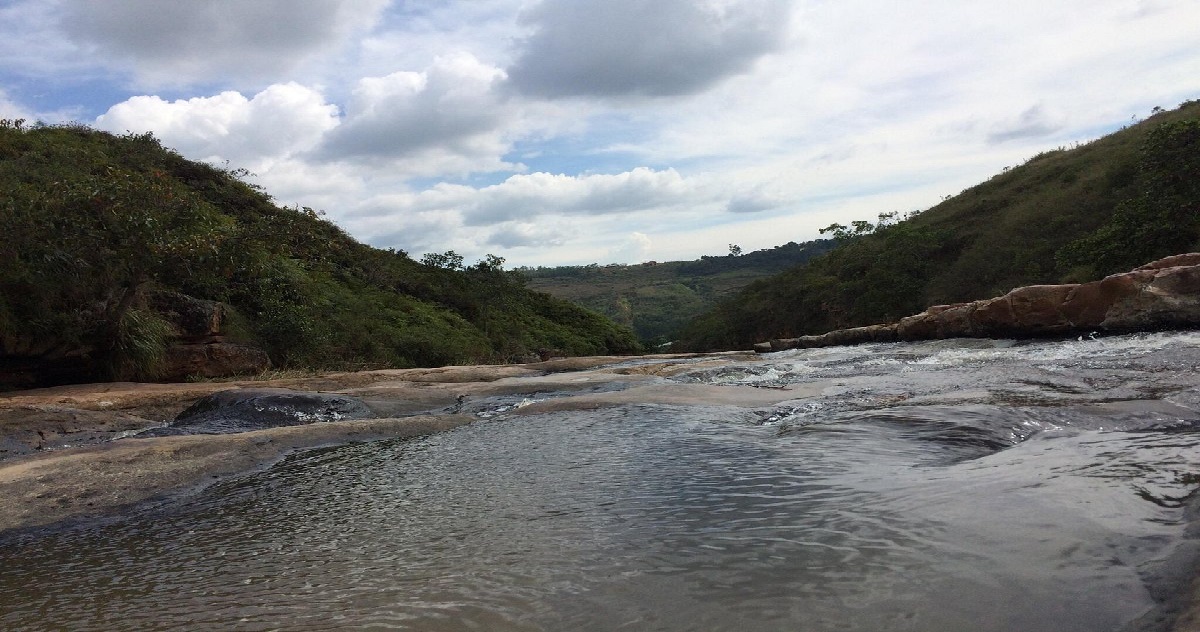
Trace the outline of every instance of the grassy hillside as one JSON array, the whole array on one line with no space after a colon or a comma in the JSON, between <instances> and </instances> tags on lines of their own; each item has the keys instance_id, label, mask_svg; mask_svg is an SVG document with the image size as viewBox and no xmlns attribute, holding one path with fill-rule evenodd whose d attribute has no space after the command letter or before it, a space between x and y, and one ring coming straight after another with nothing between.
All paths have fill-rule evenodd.
<instances>
[{"instance_id":1,"label":"grassy hillside","mask_svg":"<svg viewBox=\"0 0 1200 632\"><path fill-rule=\"evenodd\" d=\"M693 261L601 266L597 265L556 267L520 270L529 278L529 287L576 303L601 313L621 324L631 327L645 343L655 345L674 340L681 328L697 316L711 309L720 301L756 280L768 277L830 250L834 244L829 239L800 244L790 243L770 249L735 255L709 256Z\"/></svg>"},{"instance_id":2,"label":"grassy hillside","mask_svg":"<svg viewBox=\"0 0 1200 632\"><path fill-rule=\"evenodd\" d=\"M633 333L596 314L525 287L522 277L502 269L496 257L466 267L456 256L438 256L422 264L397 251L379 250L357 242L313 210L281 207L262 191L240 180L237 173L184 159L149 135L116 136L80 126L24 126L18 121L0 121L0 218L8 234L0 252L0 359L75 357L80 379L101 377L151 379L171 330L155 307L154 297L170 291L231 306L234 337L265 349L277 366L321 368L432 365L513 360L545 347L571 354L630 353L640 349Z\"/></svg>"},{"instance_id":3,"label":"grassy hillside","mask_svg":"<svg viewBox=\"0 0 1200 632\"><path fill-rule=\"evenodd\" d=\"M1161 256L1200 249L1200 102L1192 101L1085 145L1044 152L926 211L898 221L883 214L878 222L859 221L848 227L833 226L840 247L826 255L767 280L758 281L690 324L683 333L682 345L694 349L745 348L759 340L825 332L832 329L892 321L930 306L996 296L1020 285L1084 281L1131 268Z\"/></svg>"}]
</instances>

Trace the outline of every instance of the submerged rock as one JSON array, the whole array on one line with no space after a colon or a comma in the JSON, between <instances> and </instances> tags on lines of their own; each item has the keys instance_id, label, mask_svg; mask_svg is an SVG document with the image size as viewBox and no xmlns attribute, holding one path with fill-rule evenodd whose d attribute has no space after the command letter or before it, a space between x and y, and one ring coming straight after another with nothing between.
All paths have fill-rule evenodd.
<instances>
[{"instance_id":1,"label":"submerged rock","mask_svg":"<svg viewBox=\"0 0 1200 632\"><path fill-rule=\"evenodd\" d=\"M178 415L169 426L148 431L139 436L158 436L188 434L223 434L271 428L342 420L371 418L376 416L370 408L359 399L345 395L296 391L285 389L266 388L262 389L234 389L218 392L204 397Z\"/></svg>"},{"instance_id":2,"label":"submerged rock","mask_svg":"<svg viewBox=\"0 0 1200 632\"><path fill-rule=\"evenodd\" d=\"M1186 253L1151 262L1132 271L1110 276L1098 281L1083 284L1037 285L1016 288L1003 296L966 303L933 306L921 313L900 319L899 323L837 330L820 335L770 341L769 346L755 345L758 352L897 340L908 341L963 337L1040 337L1097 331L1120 332L1200 326L1200 253Z\"/></svg>"}]
</instances>

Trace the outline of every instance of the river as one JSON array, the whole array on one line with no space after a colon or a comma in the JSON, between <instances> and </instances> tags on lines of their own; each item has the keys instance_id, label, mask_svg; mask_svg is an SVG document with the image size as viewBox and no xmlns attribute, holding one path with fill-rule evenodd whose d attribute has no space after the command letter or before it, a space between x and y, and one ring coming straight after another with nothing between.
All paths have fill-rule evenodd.
<instances>
[{"instance_id":1,"label":"river","mask_svg":"<svg viewBox=\"0 0 1200 632\"><path fill-rule=\"evenodd\" d=\"M453 431L417 439L370 442L298 453L269 469L214 485L187 500L134 512L121 520L25 536L0 546L0 628L8 630L314 630L347 629L449 630L1024 631L1058 632L1150 629L1197 570L1189 495L1200 480L1200 332L1174 332L1060 341L957 340L788 351L752 359L712 356L636 384L597 382L586 392L605 396L585 405L569 405L579 391L542 391L469 399L462 406L479 420ZM777 402L751 406L720 395L723 389L778 392ZM615 368L633 373L655 361L635 359Z\"/></svg>"}]
</instances>

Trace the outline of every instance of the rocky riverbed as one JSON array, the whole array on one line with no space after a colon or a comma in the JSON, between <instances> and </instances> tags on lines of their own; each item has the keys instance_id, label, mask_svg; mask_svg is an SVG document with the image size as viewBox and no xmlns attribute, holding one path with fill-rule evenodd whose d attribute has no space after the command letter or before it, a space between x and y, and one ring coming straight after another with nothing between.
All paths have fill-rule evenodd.
<instances>
[{"instance_id":1,"label":"rocky riverbed","mask_svg":"<svg viewBox=\"0 0 1200 632\"><path fill-rule=\"evenodd\" d=\"M335 373L296 378L199 383L161 384L119 383L75 385L0 394L0 498L0 533L116 515L131 505L166 500L197 491L222 478L268 466L295 450L351 442L422 435L446 430L471 422L475 417L462 413L467 399L548 387L549 382L562 381L556 388L581 388L573 373L613 364L623 357L563 358L534 364L469 366ZM264 389L297 394L328 393L352 398L364 407L354 415L302 418L268 427L227 428L220 433L174 420L202 398L255 391ZM520 386L513 379L533 379ZM687 356L661 356L666 361ZM319 412L321 403L308 402Z\"/></svg>"},{"instance_id":2,"label":"rocky riverbed","mask_svg":"<svg viewBox=\"0 0 1200 632\"><path fill-rule=\"evenodd\" d=\"M0 395L0 567L0 626L62 628L124 620L163 630L211 616L214 628L251 620L261 630L302 619L437 623L444 629L559 629L567 619L593 630L635 617L664 629L695 629L697 624L765 630L811 623L811 629L877 630L879 621L908 622L895 629L960 630L970 620L981 630L1177 631L1198 629L1196 562L1200 558L1195 487L1200 421L1200 333L1176 332L1061 341L956 340L752 353L554 360L537 364L378 371L225 383L82 385ZM165 596L184 597L169 614L158 610Z\"/></svg>"}]
</instances>

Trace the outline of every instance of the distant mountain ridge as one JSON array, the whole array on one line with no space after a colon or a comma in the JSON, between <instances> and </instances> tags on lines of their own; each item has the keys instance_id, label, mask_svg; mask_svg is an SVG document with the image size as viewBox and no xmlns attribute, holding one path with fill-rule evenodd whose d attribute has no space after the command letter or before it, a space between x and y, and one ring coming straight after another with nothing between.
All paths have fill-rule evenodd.
<instances>
[{"instance_id":1,"label":"distant mountain ridge","mask_svg":"<svg viewBox=\"0 0 1200 632\"><path fill-rule=\"evenodd\" d=\"M643 342L657 346L672 341L687 323L755 280L766 278L829 251L834 245L833 240L816 240L799 244L791 242L773 248L744 253L734 245L725 256L707 256L691 261L653 262L625 265L621 264L530 268L516 270L527 277L529 287L568 300L605 315L622 325L632 328Z\"/></svg>"}]
</instances>

